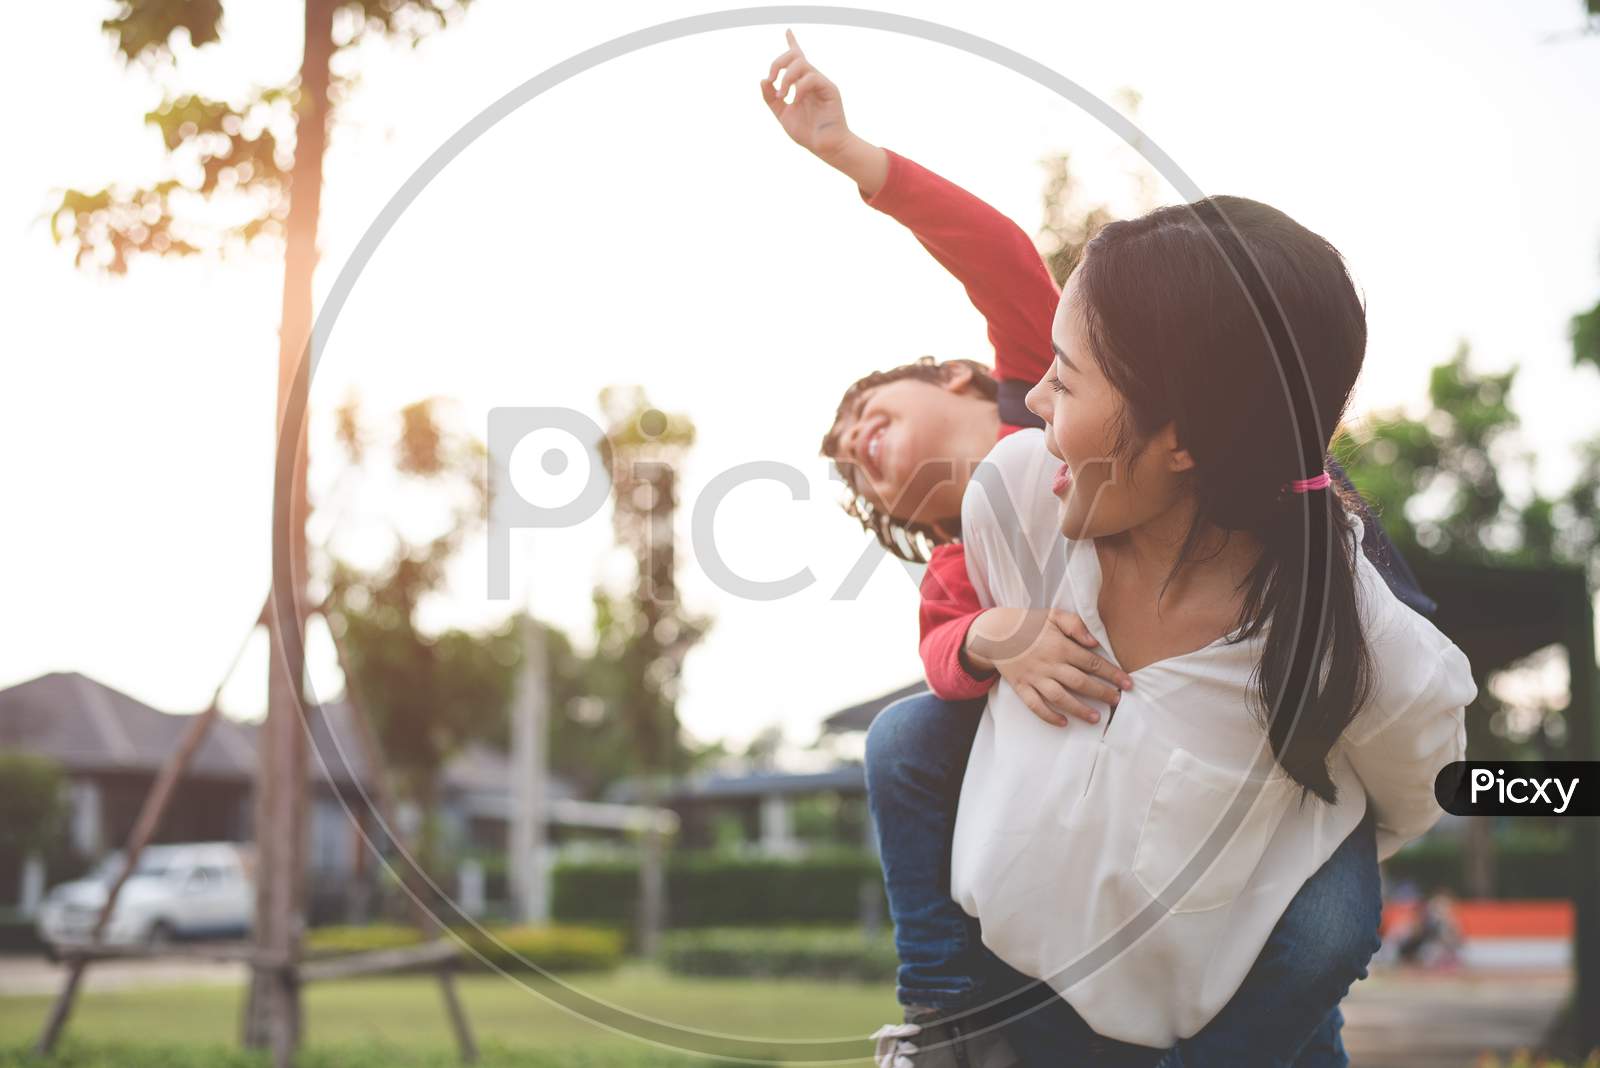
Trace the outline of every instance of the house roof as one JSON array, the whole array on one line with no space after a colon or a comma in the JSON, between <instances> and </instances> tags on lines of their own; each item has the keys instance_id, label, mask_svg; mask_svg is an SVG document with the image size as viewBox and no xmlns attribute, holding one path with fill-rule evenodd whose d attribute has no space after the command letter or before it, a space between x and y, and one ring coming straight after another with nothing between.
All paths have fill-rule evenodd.
<instances>
[{"instance_id":1,"label":"house roof","mask_svg":"<svg viewBox=\"0 0 1600 1068\"><path fill-rule=\"evenodd\" d=\"M156 773L190 724L190 715L164 712L107 685L75 672L56 672L0 690L0 748L13 748L52 758L70 773L119 772ZM367 779L368 770L352 718L353 710L345 700L337 700L307 709L310 732L309 773L314 781L348 784ZM191 762L188 775L195 778L251 781L256 773L258 725L217 717ZM482 744L470 744L445 766L443 785L448 790L495 793L509 791L510 769L508 756ZM568 782L551 777L550 796L571 797L573 790Z\"/></svg>"},{"instance_id":2,"label":"house roof","mask_svg":"<svg viewBox=\"0 0 1600 1068\"><path fill-rule=\"evenodd\" d=\"M511 789L511 762L508 754L481 742L470 742L451 758L445 768L443 785L446 790L467 794L503 796L509 797ZM570 799L576 797L576 790L568 780L556 775L547 775L546 796L553 799Z\"/></svg>"},{"instance_id":3,"label":"house roof","mask_svg":"<svg viewBox=\"0 0 1600 1068\"><path fill-rule=\"evenodd\" d=\"M926 683L919 681L832 713L823 720L823 734L857 731L865 731L879 712L896 701L927 690Z\"/></svg>"},{"instance_id":4,"label":"house roof","mask_svg":"<svg viewBox=\"0 0 1600 1068\"><path fill-rule=\"evenodd\" d=\"M164 713L122 692L75 672L56 672L0 690L0 747L19 749L56 760L69 771L152 771L160 767L188 725L189 716ZM195 777L234 778L253 774L255 761L253 731L249 726L219 718L208 732L190 766Z\"/></svg>"}]
</instances>

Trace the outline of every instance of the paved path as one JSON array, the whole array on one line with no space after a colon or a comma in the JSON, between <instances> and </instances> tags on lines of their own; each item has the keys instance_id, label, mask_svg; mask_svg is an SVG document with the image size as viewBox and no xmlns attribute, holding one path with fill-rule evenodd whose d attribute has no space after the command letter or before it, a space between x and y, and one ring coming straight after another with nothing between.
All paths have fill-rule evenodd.
<instances>
[{"instance_id":1,"label":"paved path","mask_svg":"<svg viewBox=\"0 0 1600 1068\"><path fill-rule=\"evenodd\" d=\"M106 961L93 964L85 973L82 990L103 991L140 987L204 985L242 983L248 974L245 965L238 962L218 962L179 959L156 961ZM54 994L60 990L67 970L65 965L49 962L42 957L0 955L0 996Z\"/></svg>"},{"instance_id":2,"label":"paved path","mask_svg":"<svg viewBox=\"0 0 1600 1068\"><path fill-rule=\"evenodd\" d=\"M1357 985L1345 1001L1345 1040L1354 1068L1473 1068L1480 1052L1506 1053L1536 1046L1567 997L1572 978L1566 972L1477 974L1450 976L1384 971Z\"/></svg>"}]
</instances>

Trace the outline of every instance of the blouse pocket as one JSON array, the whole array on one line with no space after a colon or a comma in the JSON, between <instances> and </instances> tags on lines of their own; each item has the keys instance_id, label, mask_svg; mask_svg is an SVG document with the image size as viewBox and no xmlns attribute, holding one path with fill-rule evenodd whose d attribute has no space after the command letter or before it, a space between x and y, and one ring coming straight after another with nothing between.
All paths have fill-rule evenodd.
<instances>
[{"instance_id":1,"label":"blouse pocket","mask_svg":"<svg viewBox=\"0 0 1600 1068\"><path fill-rule=\"evenodd\" d=\"M1155 788L1139 836L1133 867L1134 876L1150 897L1167 902L1173 913L1201 912L1233 902L1256 869L1294 791L1294 783L1280 771L1264 779L1249 779L1241 772L1221 769L1205 763L1181 748L1173 750Z\"/></svg>"}]
</instances>

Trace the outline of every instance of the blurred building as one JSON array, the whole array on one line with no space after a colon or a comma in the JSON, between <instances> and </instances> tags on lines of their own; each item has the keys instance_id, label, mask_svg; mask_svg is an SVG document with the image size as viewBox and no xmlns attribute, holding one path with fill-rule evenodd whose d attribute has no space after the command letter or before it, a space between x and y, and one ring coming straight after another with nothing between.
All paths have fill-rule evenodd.
<instances>
[{"instance_id":1,"label":"blurred building","mask_svg":"<svg viewBox=\"0 0 1600 1068\"><path fill-rule=\"evenodd\" d=\"M0 691L0 747L46 757L61 765L70 785L69 851L78 867L92 863L125 844L158 772L189 724L189 715L164 712L82 674L69 672L44 675ZM308 709L310 800L308 816L309 905L313 921L362 918L371 906L380 868L368 842L384 840L367 791L372 782L346 702L336 701ZM506 754L477 743L463 748L444 768L438 817L440 842L466 887L463 896L480 906L501 898L511 805L510 770ZM258 726L219 717L212 725L183 778L155 838L157 842L252 841ZM554 842L565 834L622 835L643 817L631 807L580 802L567 782L553 776L547 783ZM35 863L16 857L0 875L0 904L29 913L45 883ZM402 836L415 827L419 814L403 804L396 814Z\"/></svg>"},{"instance_id":2,"label":"blurred building","mask_svg":"<svg viewBox=\"0 0 1600 1068\"><path fill-rule=\"evenodd\" d=\"M689 849L722 849L785 857L801 856L812 848L863 847L875 851L874 831L867 808L864 769L858 761L841 759L821 770L785 771L766 768L696 774L677 780L659 792L660 802L677 814L681 830L677 845ZM826 715L816 747L819 751L836 739L864 735L877 715L895 701L927 690L920 681ZM613 800L632 803L644 795L639 783L625 780L607 794Z\"/></svg>"}]
</instances>

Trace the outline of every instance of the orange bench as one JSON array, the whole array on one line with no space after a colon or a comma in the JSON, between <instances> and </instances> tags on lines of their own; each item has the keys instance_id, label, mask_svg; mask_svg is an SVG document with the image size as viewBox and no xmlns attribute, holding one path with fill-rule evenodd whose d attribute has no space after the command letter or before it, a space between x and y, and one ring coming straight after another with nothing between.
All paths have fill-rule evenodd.
<instances>
[{"instance_id":1,"label":"orange bench","mask_svg":"<svg viewBox=\"0 0 1600 1068\"><path fill-rule=\"evenodd\" d=\"M1463 939L1572 939L1575 928L1575 908L1570 900L1472 900L1458 899L1452 905ZM1383 908L1380 931L1385 935L1396 928L1412 924L1420 906L1420 902L1389 902Z\"/></svg>"}]
</instances>

